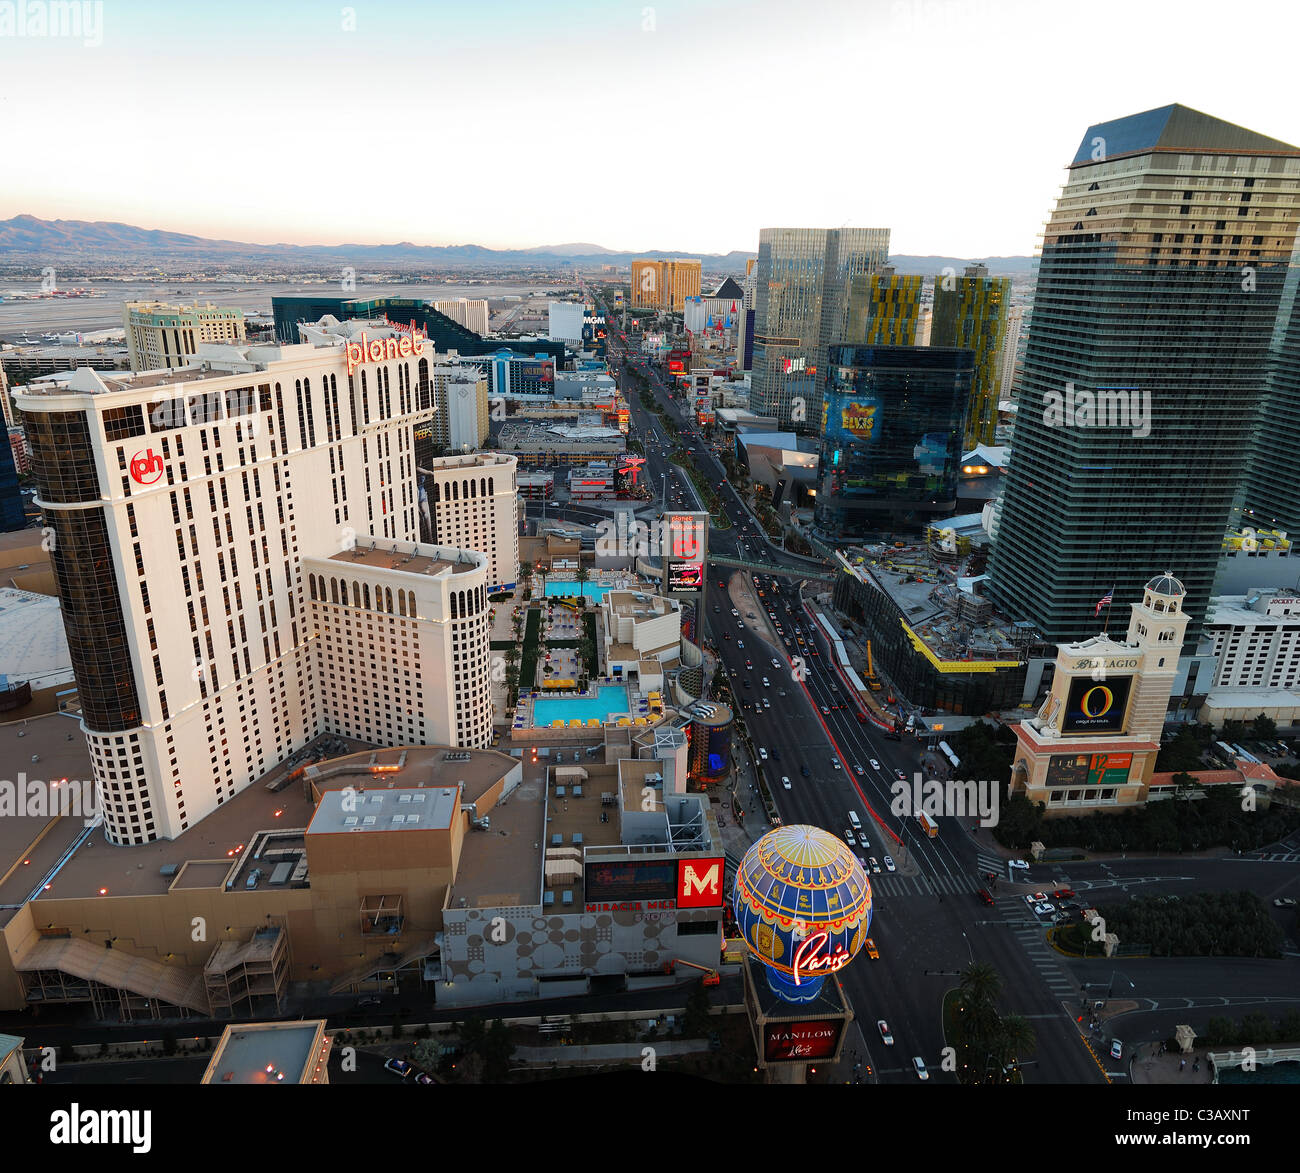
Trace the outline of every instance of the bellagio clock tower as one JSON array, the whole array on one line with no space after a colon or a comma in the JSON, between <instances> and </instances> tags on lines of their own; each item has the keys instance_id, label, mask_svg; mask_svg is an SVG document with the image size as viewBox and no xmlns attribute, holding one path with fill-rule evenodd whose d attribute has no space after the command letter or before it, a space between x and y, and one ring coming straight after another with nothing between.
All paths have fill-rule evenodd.
<instances>
[{"instance_id":1,"label":"bellagio clock tower","mask_svg":"<svg viewBox=\"0 0 1300 1173\"><path fill-rule=\"evenodd\" d=\"M1122 642L1101 634L1079 643L1059 646L1052 690L1036 716L1014 727L1018 742L1009 793L1026 795L1032 802L1045 804L1048 814L1082 814L1145 803L1188 620L1181 610L1186 593L1183 584L1167 572L1146 583L1141 603L1133 603L1126 637Z\"/></svg>"}]
</instances>

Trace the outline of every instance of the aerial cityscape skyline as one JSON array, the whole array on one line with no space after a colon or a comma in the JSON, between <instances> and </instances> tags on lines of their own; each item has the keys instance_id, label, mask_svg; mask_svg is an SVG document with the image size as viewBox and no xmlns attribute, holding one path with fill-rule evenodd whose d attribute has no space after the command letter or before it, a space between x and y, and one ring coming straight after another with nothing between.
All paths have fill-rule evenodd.
<instances>
[{"instance_id":1,"label":"aerial cityscape skyline","mask_svg":"<svg viewBox=\"0 0 1300 1173\"><path fill-rule=\"evenodd\" d=\"M1200 65L1218 8L1100 4L1083 14L1012 0L639 3L269 7L0 0L0 50L16 48L5 95L21 126L67 127L82 108L108 126L87 163L47 132L15 141L0 217L0 1083L36 1085L14 1135L179 1155L206 1085L318 1085L275 1120L300 1155L375 1148L348 1129L321 1129L318 1100L380 1101L397 1086L463 1088L478 1110L628 1083L714 1094L722 1085L830 1088L925 1120L922 1086L1055 1086L1093 1131L1096 1151L1244 1147L1287 1132L1281 1085L1300 1083L1300 128L1283 70L1234 88ZM925 1156L969 1155L988 1097L953 1089ZM1300 15L1280 5L1263 41L1300 33Z\"/></svg>"}]
</instances>

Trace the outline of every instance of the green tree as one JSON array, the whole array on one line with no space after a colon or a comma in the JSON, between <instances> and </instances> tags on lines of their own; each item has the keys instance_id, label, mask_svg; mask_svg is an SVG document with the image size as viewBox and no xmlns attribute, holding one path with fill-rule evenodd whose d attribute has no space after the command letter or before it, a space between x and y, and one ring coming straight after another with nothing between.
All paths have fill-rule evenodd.
<instances>
[{"instance_id":1,"label":"green tree","mask_svg":"<svg viewBox=\"0 0 1300 1173\"><path fill-rule=\"evenodd\" d=\"M688 1037L697 1038L706 1035L711 1027L710 1006L709 999L701 978L695 985L687 1000L683 1020L683 1032Z\"/></svg>"},{"instance_id":2,"label":"green tree","mask_svg":"<svg viewBox=\"0 0 1300 1173\"><path fill-rule=\"evenodd\" d=\"M1200 739L1191 728L1185 726L1180 728L1172 740L1159 751L1156 768L1160 772L1179 771L1190 771L1202 768L1201 762L1202 746Z\"/></svg>"},{"instance_id":3,"label":"green tree","mask_svg":"<svg viewBox=\"0 0 1300 1173\"><path fill-rule=\"evenodd\" d=\"M456 1028L463 1051L467 1053L478 1052L486 1035L486 1027L483 1019L478 1016L474 1015L459 1023Z\"/></svg>"},{"instance_id":4,"label":"green tree","mask_svg":"<svg viewBox=\"0 0 1300 1173\"><path fill-rule=\"evenodd\" d=\"M489 1083L503 1083L509 1078L509 1061L516 1048L510 1036L510 1031L501 1019L496 1019L486 1032L479 1049L484 1062L483 1081Z\"/></svg>"},{"instance_id":5,"label":"green tree","mask_svg":"<svg viewBox=\"0 0 1300 1173\"><path fill-rule=\"evenodd\" d=\"M1253 732L1255 737L1262 740L1272 740L1276 735L1277 729L1276 722L1261 712L1254 720L1252 724Z\"/></svg>"}]
</instances>

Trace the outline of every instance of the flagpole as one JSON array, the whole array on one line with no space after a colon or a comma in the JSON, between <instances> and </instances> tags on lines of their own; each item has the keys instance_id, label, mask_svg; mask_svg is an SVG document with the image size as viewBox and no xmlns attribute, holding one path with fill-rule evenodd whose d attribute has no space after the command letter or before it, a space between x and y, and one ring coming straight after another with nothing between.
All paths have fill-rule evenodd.
<instances>
[{"instance_id":1,"label":"flagpole","mask_svg":"<svg viewBox=\"0 0 1300 1173\"><path fill-rule=\"evenodd\" d=\"M1106 609L1106 618L1103 630L1103 634L1108 634L1108 629L1109 617L1112 604L1108 603Z\"/></svg>"}]
</instances>

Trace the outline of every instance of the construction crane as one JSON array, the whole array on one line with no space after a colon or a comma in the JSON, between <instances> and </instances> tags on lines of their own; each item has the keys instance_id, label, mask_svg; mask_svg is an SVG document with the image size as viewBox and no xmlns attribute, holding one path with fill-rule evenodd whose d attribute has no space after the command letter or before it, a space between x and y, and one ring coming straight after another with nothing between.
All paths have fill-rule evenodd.
<instances>
[{"instance_id":1,"label":"construction crane","mask_svg":"<svg viewBox=\"0 0 1300 1173\"><path fill-rule=\"evenodd\" d=\"M881 684L874 672L871 640L866 641L868 677L867 683L872 692L877 692L881 690Z\"/></svg>"},{"instance_id":2,"label":"construction crane","mask_svg":"<svg viewBox=\"0 0 1300 1173\"><path fill-rule=\"evenodd\" d=\"M681 959L674 959L666 964L666 972L673 973L675 965L683 965L700 970L704 973L702 984L706 987L716 986L720 985L720 976L717 970Z\"/></svg>"}]
</instances>

